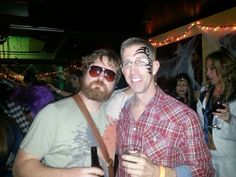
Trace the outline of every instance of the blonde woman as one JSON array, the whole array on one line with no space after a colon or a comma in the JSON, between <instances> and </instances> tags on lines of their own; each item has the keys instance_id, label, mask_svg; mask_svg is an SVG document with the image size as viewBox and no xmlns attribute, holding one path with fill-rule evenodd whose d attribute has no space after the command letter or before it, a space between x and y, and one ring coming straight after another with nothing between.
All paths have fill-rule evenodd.
<instances>
[{"instance_id":1,"label":"blonde woman","mask_svg":"<svg viewBox=\"0 0 236 177\"><path fill-rule=\"evenodd\" d=\"M215 176L220 177L224 176L231 177L235 176L236 172L236 150L236 98L236 83L235 85L236 77L236 59L228 52L224 50L219 50L209 54L206 58L206 84L201 88L200 93L199 99L197 105L197 112L199 113L205 135L205 140L207 141L212 157L213 166L215 169ZM219 102L218 98L222 98L224 99L219 108L215 104Z\"/></svg>"}]
</instances>

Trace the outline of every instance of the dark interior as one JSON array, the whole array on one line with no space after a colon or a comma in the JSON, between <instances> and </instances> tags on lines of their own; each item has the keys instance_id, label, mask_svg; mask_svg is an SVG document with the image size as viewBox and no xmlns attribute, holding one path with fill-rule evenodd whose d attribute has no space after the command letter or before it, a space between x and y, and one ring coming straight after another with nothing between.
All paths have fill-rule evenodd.
<instances>
[{"instance_id":1,"label":"dark interior","mask_svg":"<svg viewBox=\"0 0 236 177\"><path fill-rule=\"evenodd\" d=\"M121 0L117 1L87 0L88 1L68 0L0 0L0 34L29 36L44 41L44 47L42 52L55 52L55 57L53 61L29 60L21 60L18 62L37 63L49 62L52 63L68 63L88 53L97 48L106 47L114 49L118 51L121 41L128 37L137 36L148 38L168 31L192 22L220 12L233 7L236 5L236 0L156 0L134 1ZM1 60L1 63L7 63L12 62L15 60Z\"/></svg>"}]
</instances>

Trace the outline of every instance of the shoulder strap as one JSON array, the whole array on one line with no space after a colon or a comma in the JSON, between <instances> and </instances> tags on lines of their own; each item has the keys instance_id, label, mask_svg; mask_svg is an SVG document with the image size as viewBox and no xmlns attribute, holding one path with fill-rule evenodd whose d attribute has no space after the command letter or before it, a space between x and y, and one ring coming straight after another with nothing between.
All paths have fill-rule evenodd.
<instances>
[{"instance_id":1,"label":"shoulder strap","mask_svg":"<svg viewBox=\"0 0 236 177\"><path fill-rule=\"evenodd\" d=\"M96 140L100 147L105 160L107 162L108 166L109 167L113 165L113 161L112 160L109 156L106 146L93 120L86 106L81 98L78 94L77 94L73 96L73 97L87 121L87 122L90 126L96 139Z\"/></svg>"}]
</instances>

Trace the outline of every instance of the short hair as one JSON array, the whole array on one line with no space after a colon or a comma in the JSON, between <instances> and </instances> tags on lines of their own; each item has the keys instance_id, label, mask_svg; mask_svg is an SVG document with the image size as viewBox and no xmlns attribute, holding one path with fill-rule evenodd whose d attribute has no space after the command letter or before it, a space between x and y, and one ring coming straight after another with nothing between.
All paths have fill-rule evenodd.
<instances>
[{"instance_id":1,"label":"short hair","mask_svg":"<svg viewBox=\"0 0 236 177\"><path fill-rule=\"evenodd\" d=\"M147 47L149 49L150 53L152 59L156 60L156 48L153 46L152 46L150 42L144 39L137 37L133 37L129 38L122 42L120 50L120 55L122 56L123 53L125 49L131 46L136 45L141 45Z\"/></svg>"}]
</instances>

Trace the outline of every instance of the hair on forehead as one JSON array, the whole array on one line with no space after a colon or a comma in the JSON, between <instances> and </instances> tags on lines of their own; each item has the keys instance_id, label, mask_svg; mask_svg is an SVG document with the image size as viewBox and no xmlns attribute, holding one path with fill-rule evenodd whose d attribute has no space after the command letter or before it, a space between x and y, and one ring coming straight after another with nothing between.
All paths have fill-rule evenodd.
<instances>
[{"instance_id":1,"label":"hair on forehead","mask_svg":"<svg viewBox=\"0 0 236 177\"><path fill-rule=\"evenodd\" d=\"M118 82L120 78L121 74L120 63L121 65L121 60L119 56L118 56L114 50L108 49L100 49L96 50L90 54L84 57L83 56L81 61L82 67L82 73L85 74L86 72L93 63L98 59L103 62L103 57L107 57L108 59L108 63L110 66L114 66L117 69L116 74L116 82Z\"/></svg>"},{"instance_id":2,"label":"hair on forehead","mask_svg":"<svg viewBox=\"0 0 236 177\"><path fill-rule=\"evenodd\" d=\"M144 39L137 37L133 37L129 38L122 42L120 50L120 55L122 56L123 53L125 49L131 46L135 45L139 45L143 47L145 47L149 49L151 58L156 59L156 48L153 46L152 46L150 42Z\"/></svg>"},{"instance_id":3,"label":"hair on forehead","mask_svg":"<svg viewBox=\"0 0 236 177\"><path fill-rule=\"evenodd\" d=\"M178 73L174 79L175 84L176 86L178 82L181 81L186 81L191 88L192 86L192 82L190 78L187 73L179 73L179 75Z\"/></svg>"},{"instance_id":4,"label":"hair on forehead","mask_svg":"<svg viewBox=\"0 0 236 177\"><path fill-rule=\"evenodd\" d=\"M90 54L82 58L82 65L90 65L95 62L98 58L102 61L104 56L108 58L109 65L111 63L115 65L113 66L119 66L121 61L119 56L115 53L115 51L108 49L99 49L97 50L96 50Z\"/></svg>"}]
</instances>

